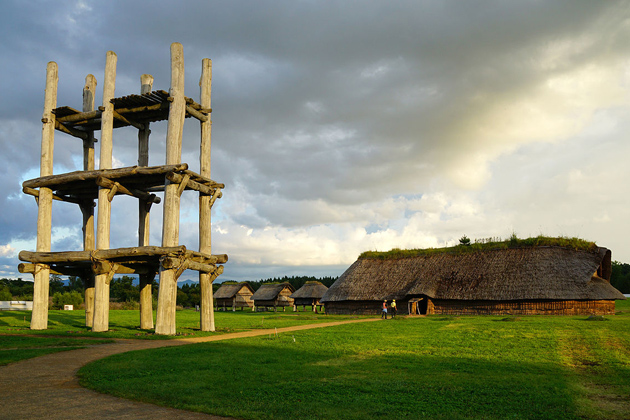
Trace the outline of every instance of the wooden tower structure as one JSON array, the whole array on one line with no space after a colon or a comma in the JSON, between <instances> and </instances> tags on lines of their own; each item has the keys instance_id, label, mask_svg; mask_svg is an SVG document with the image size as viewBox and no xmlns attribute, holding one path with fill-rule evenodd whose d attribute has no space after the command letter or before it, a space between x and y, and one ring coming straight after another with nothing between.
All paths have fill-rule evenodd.
<instances>
[{"instance_id":1,"label":"wooden tower structure","mask_svg":"<svg viewBox=\"0 0 630 420\"><path fill-rule=\"evenodd\" d=\"M222 271L228 255L211 255L211 208L225 186L211 179L211 60L203 58L200 83L200 103L184 95L184 58L182 45L174 42L171 46L171 84L169 92L152 90L153 76L141 75L141 93L115 98L115 88L117 57L113 51L107 52L103 89L103 106L94 109L95 76L88 74L83 92L83 111L56 106L58 71L56 62L48 63L43 118L40 177L23 182L23 193L35 196L38 206L36 252L20 251L19 272L34 274L34 291L31 330L47 329L50 274L75 275L83 278L85 286L86 325L94 331L107 331L109 327L109 284L115 274L137 274L140 278L140 326L144 329L153 329L152 296L151 283L159 272L159 288L157 318L155 328L157 334L171 335L176 333L175 319L177 280L185 269L198 270L202 296L200 326L203 331L215 331L212 283ZM78 204L83 214L84 250L51 252L52 215L52 200ZM111 201L120 194L136 197L139 203L138 247L110 249ZM55 129L83 140L84 167L82 171L53 175L53 151ZM199 251L192 251L179 243L180 197L187 190L197 191L199 195ZM138 128L138 166L112 169L113 129L130 126ZM200 173L189 171L187 163L181 163L183 126L189 116L200 122ZM148 167L149 123L167 120L166 151L165 165ZM162 202L155 192L164 192L161 246L149 246L149 220L151 207ZM100 154L99 169L95 169L94 155L95 133L100 130ZM94 222L94 207L97 207L96 236Z\"/></svg>"}]
</instances>

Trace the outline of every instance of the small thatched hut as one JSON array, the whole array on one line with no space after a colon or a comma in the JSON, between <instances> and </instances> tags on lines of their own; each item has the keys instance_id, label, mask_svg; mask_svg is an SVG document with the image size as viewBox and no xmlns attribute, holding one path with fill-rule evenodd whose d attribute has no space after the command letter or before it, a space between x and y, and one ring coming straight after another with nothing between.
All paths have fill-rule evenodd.
<instances>
[{"instance_id":1,"label":"small thatched hut","mask_svg":"<svg viewBox=\"0 0 630 420\"><path fill-rule=\"evenodd\" d=\"M215 293L214 296L216 300L216 307L225 309L231 307L233 312L237 307L244 308L252 308L254 304L252 298L254 291L252 287L247 282L223 284Z\"/></svg>"},{"instance_id":2,"label":"small thatched hut","mask_svg":"<svg viewBox=\"0 0 630 420\"><path fill-rule=\"evenodd\" d=\"M326 292L328 288L320 282L316 281L307 281L301 288L294 292L291 296L294 300L294 304L297 310L297 306L302 306L304 311L304 306L312 306L313 312L318 312L317 306L321 306L320 300Z\"/></svg>"},{"instance_id":3,"label":"small thatched hut","mask_svg":"<svg viewBox=\"0 0 630 420\"><path fill-rule=\"evenodd\" d=\"M399 258L360 257L329 289L321 300L329 314L379 314L383 300L397 299L399 313L440 314L614 314L615 300L626 298L610 284L611 266L611 252L605 248L595 247L589 250L578 250L555 246L537 246L535 247L511 248L465 252L442 252Z\"/></svg>"},{"instance_id":4,"label":"small thatched hut","mask_svg":"<svg viewBox=\"0 0 630 420\"><path fill-rule=\"evenodd\" d=\"M277 307L282 307L284 311L287 306L293 306L295 300L290 296L295 290L291 284L287 282L283 283L272 283L264 284L256 291L252 297L256 310L261 310L265 307L264 311L272 306L276 312Z\"/></svg>"}]
</instances>

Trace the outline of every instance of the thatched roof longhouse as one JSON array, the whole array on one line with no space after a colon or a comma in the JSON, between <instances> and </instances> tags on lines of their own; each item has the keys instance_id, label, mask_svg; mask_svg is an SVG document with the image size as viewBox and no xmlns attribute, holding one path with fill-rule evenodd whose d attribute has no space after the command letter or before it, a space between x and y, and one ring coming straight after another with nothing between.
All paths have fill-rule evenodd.
<instances>
[{"instance_id":1,"label":"thatched roof longhouse","mask_svg":"<svg viewBox=\"0 0 630 420\"><path fill-rule=\"evenodd\" d=\"M560 247L528 247L460 253L435 253L404 258L383 259L363 257L356 261L330 288L321 300L328 307L328 303L357 302L380 302L393 299L400 300L423 296L435 301L483 302L550 301L593 301L625 299L623 295L610 285L610 251L604 248L598 248L594 251L581 251Z\"/></svg>"}]
</instances>

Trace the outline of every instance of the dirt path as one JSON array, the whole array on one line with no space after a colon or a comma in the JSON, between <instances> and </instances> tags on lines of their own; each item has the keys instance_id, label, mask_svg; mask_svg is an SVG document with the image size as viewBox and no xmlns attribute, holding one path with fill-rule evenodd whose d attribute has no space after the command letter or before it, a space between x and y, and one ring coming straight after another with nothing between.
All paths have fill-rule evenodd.
<instances>
[{"instance_id":1,"label":"dirt path","mask_svg":"<svg viewBox=\"0 0 630 420\"><path fill-rule=\"evenodd\" d=\"M8 419L42 418L47 420L66 419L85 419L89 418L102 419L225 419L227 418L161 407L149 404L135 402L94 392L80 386L76 374L79 368L92 361L112 355L129 351L224 340L273 334L275 329L264 329L206 337L172 340L149 341L141 340L118 340L114 343L100 345L78 350L61 352L23 361L0 367L0 395L2 399L0 406L0 418ZM376 321L378 318L365 319L314 324L276 329L279 333L326 327L356 322Z\"/></svg>"}]
</instances>

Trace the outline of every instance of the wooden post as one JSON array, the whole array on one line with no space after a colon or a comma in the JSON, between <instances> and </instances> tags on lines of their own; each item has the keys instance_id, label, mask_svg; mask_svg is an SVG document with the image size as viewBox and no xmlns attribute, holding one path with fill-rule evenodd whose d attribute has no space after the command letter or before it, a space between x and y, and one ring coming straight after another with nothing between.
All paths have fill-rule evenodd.
<instances>
[{"instance_id":1,"label":"wooden post","mask_svg":"<svg viewBox=\"0 0 630 420\"><path fill-rule=\"evenodd\" d=\"M200 330L205 331L215 331L215 327L213 301L213 291L211 278L209 274L204 272L199 272L199 278L201 293ZM207 254L211 254L211 196L201 193L199 195L199 251ZM207 121L200 121L201 136L200 157L200 175L209 179L211 178L211 134L212 122L209 114ZM211 109L211 94L212 64L211 60L206 58L202 60L202 69L200 83L200 104L203 109Z\"/></svg>"},{"instance_id":2,"label":"wooden post","mask_svg":"<svg viewBox=\"0 0 630 420\"><path fill-rule=\"evenodd\" d=\"M117 56L114 52L108 50L106 58L106 65L104 78L103 99L103 109L101 120L100 169L112 169L112 164L114 107L110 100L115 97L115 87ZM108 330L109 318L109 288L108 273L95 275L95 304L93 325L92 330L99 332ZM98 194L98 211L96 249L110 249L111 204L108 199L109 189L100 187Z\"/></svg>"},{"instance_id":3,"label":"wooden post","mask_svg":"<svg viewBox=\"0 0 630 420\"><path fill-rule=\"evenodd\" d=\"M172 100L169 110L166 145L166 164L181 163L181 154L183 127L186 106L184 94L184 65L183 46L174 42L171 46L171 81L170 96ZM173 335L176 331L176 303L177 281L175 274L177 270L173 268L167 269L161 266L160 272L158 306L155 333L165 335ZM166 180L164 197L162 246L176 246L179 241L179 220L180 198L177 192L178 185Z\"/></svg>"},{"instance_id":4,"label":"wooden post","mask_svg":"<svg viewBox=\"0 0 630 420\"><path fill-rule=\"evenodd\" d=\"M145 122L145 129L139 130L138 137L139 141L138 146L138 166L148 166L149 158L149 134L150 136L149 124ZM141 94L146 94L152 92L153 82L153 76L144 73L141 77Z\"/></svg>"},{"instance_id":5,"label":"wooden post","mask_svg":"<svg viewBox=\"0 0 630 420\"><path fill-rule=\"evenodd\" d=\"M87 200L80 205L83 217L83 236L84 250L95 250L94 218L94 200ZM89 327L93 327L94 307L94 274L91 272L87 272L83 277L85 292L85 324ZM96 78L90 73L85 80L85 85L83 91L83 112L89 112L94 110L95 96L94 94L97 83ZM95 168L94 145L94 131L88 131L87 138L83 141L84 163L84 171L93 171Z\"/></svg>"},{"instance_id":6,"label":"wooden post","mask_svg":"<svg viewBox=\"0 0 630 420\"><path fill-rule=\"evenodd\" d=\"M55 116L52 111L56 108L58 77L58 65L54 62L49 62L47 66L47 72L44 108L42 119L43 126L42 131L41 147L40 176L53 175L53 156L54 144ZM33 309L31 320L31 329L36 330L46 329L47 325L50 269L48 265L37 265L34 277ZM52 189L43 187L39 189L38 208L37 237L36 252L51 252L52 206Z\"/></svg>"},{"instance_id":7,"label":"wooden post","mask_svg":"<svg viewBox=\"0 0 630 420\"><path fill-rule=\"evenodd\" d=\"M152 290L152 282L155 276L155 273L140 275L140 329L153 329ZM138 232L139 242L139 246L149 246L150 230L150 214L149 212L151 203L143 200L139 200L139 228ZM149 136L150 134L149 123L145 123L145 128L138 131L138 166L148 166L149 160ZM141 94L151 93L153 85L153 77L144 73L141 77Z\"/></svg>"}]
</instances>

